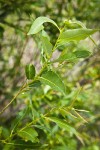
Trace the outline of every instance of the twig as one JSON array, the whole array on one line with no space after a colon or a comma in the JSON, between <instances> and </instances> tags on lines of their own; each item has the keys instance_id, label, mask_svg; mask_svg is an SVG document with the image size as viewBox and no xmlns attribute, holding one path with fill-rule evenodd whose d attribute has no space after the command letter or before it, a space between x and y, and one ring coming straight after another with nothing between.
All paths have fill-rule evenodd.
<instances>
[{"instance_id":1,"label":"twig","mask_svg":"<svg viewBox=\"0 0 100 150\"><path fill-rule=\"evenodd\" d=\"M7 105L4 107L0 113L0 115L7 109L16 98L23 90L26 86L27 84L25 82L24 84L20 89L18 92Z\"/></svg>"}]
</instances>

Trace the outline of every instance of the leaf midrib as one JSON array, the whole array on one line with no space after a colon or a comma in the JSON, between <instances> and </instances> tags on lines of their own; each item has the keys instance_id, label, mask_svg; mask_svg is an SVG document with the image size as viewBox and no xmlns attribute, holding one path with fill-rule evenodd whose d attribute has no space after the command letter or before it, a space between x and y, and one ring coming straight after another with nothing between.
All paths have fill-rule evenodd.
<instances>
[{"instance_id":1,"label":"leaf midrib","mask_svg":"<svg viewBox=\"0 0 100 150\"><path fill-rule=\"evenodd\" d=\"M27 134L33 139L35 137L37 136L35 136L33 137L32 135L25 131L20 131L19 134L22 132L26 133Z\"/></svg>"},{"instance_id":2,"label":"leaf midrib","mask_svg":"<svg viewBox=\"0 0 100 150\"><path fill-rule=\"evenodd\" d=\"M55 86L64 94L64 91L58 86L49 80L45 78L41 77L39 78L45 80L49 82Z\"/></svg>"},{"instance_id":3,"label":"leaf midrib","mask_svg":"<svg viewBox=\"0 0 100 150\"><path fill-rule=\"evenodd\" d=\"M92 34L96 31L93 31L93 33L88 33L90 34L85 33L81 33L77 35L73 36L69 38L67 37L68 38L61 38L62 39L63 39L62 42L64 42L64 40L70 40L73 38L76 38L81 35L85 35L83 36L87 35L88 35L88 36ZM60 38L59 39L58 43L59 42L61 41ZM85 37L81 38L83 39Z\"/></svg>"}]
</instances>

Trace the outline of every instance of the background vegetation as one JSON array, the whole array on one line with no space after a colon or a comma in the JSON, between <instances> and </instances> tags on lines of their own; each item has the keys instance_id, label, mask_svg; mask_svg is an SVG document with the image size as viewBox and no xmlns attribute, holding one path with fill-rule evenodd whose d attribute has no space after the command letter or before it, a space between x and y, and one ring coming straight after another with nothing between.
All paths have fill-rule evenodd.
<instances>
[{"instance_id":1,"label":"background vegetation","mask_svg":"<svg viewBox=\"0 0 100 150\"><path fill-rule=\"evenodd\" d=\"M40 84L39 82L29 88L27 88L16 97L12 104L0 115L0 150L7 150L12 149L16 150L25 149L63 150L99 150L100 144L100 112L99 114L100 104L99 100L100 98L100 42L100 33L97 32L92 36L95 42L94 44L89 38L83 41L77 42L71 42L66 45L58 47L54 53L52 60L56 59L61 53L70 55L70 53L79 50L87 50L91 52L90 57L82 58L72 61L65 61L59 64L55 63L52 65L52 69L60 75L66 87L66 97L62 93L51 89L49 86ZM62 28L66 19L66 28L69 29L79 28L73 24L69 24L69 19L73 22L77 21L81 21L87 28L94 29L100 28L100 14L99 16L100 8L100 0L29 0L23 1L25 0L0 0L0 111L2 111L17 93L22 85L26 82L25 67L28 64L33 64L38 74L44 62L41 47L40 35L28 36L27 34L34 20L40 16L45 16L55 21L60 28ZM52 45L54 45L58 36L58 30L52 24L46 23L44 25L45 29L51 40ZM60 121L65 121L61 123L55 119L60 119ZM31 134L31 138L27 135L25 133ZM24 135L20 132L18 131L24 131ZM54 117L50 121L50 117ZM76 130L78 134L74 134Z\"/></svg>"}]
</instances>

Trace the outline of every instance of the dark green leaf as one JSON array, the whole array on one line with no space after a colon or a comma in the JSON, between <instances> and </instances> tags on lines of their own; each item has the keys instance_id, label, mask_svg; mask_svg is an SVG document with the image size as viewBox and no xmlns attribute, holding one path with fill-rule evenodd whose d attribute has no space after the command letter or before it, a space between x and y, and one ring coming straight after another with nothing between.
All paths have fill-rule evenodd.
<instances>
[{"instance_id":1,"label":"dark green leaf","mask_svg":"<svg viewBox=\"0 0 100 150\"><path fill-rule=\"evenodd\" d=\"M32 149L36 150L40 149L46 146L47 145L45 145L38 143L33 143L30 141L26 141L19 139L15 140L14 140L9 143L9 141L7 144L15 147L13 148L15 149L22 150L26 150L26 149L30 150L34 150ZM10 149L12 150L12 146ZM7 143L3 144L6 145L6 144ZM8 150L8 149L7 148L7 150Z\"/></svg>"},{"instance_id":2,"label":"dark green leaf","mask_svg":"<svg viewBox=\"0 0 100 150\"><path fill-rule=\"evenodd\" d=\"M31 64L27 65L26 64L25 71L27 79L34 79L35 75L35 67Z\"/></svg>"},{"instance_id":3,"label":"dark green leaf","mask_svg":"<svg viewBox=\"0 0 100 150\"><path fill-rule=\"evenodd\" d=\"M2 126L0 126L0 136L1 138L2 130L3 129Z\"/></svg>"},{"instance_id":4,"label":"dark green leaf","mask_svg":"<svg viewBox=\"0 0 100 150\"><path fill-rule=\"evenodd\" d=\"M52 89L62 92L64 95L66 93L66 89L63 82L62 83L62 79L54 72L52 71L48 71L43 74L42 75L40 78L40 81L44 83L45 84L49 85Z\"/></svg>"},{"instance_id":5,"label":"dark green leaf","mask_svg":"<svg viewBox=\"0 0 100 150\"><path fill-rule=\"evenodd\" d=\"M3 38L4 29L1 25L0 28L0 38Z\"/></svg>"}]
</instances>

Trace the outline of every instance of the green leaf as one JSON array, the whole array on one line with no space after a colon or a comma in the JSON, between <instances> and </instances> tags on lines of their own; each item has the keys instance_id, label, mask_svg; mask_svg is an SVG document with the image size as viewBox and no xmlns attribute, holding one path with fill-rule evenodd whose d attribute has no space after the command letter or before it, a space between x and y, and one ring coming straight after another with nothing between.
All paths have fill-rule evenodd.
<instances>
[{"instance_id":1,"label":"green leaf","mask_svg":"<svg viewBox=\"0 0 100 150\"><path fill-rule=\"evenodd\" d=\"M26 128L18 132L18 135L26 141L37 142L38 142L37 135L38 137L38 133L32 128L28 127L29 128Z\"/></svg>"},{"instance_id":2,"label":"green leaf","mask_svg":"<svg viewBox=\"0 0 100 150\"><path fill-rule=\"evenodd\" d=\"M35 87L36 88L41 86L41 82L38 80L36 80L28 84L30 88L31 87Z\"/></svg>"},{"instance_id":3,"label":"green leaf","mask_svg":"<svg viewBox=\"0 0 100 150\"><path fill-rule=\"evenodd\" d=\"M48 130L47 131L51 132L51 130L45 126L43 125L34 125L34 127L44 131Z\"/></svg>"},{"instance_id":4,"label":"green leaf","mask_svg":"<svg viewBox=\"0 0 100 150\"><path fill-rule=\"evenodd\" d=\"M42 36L42 43L43 49L47 56L49 58L52 52L52 44L50 42L47 37Z\"/></svg>"},{"instance_id":5,"label":"green leaf","mask_svg":"<svg viewBox=\"0 0 100 150\"><path fill-rule=\"evenodd\" d=\"M48 22L52 23L54 25L60 30L56 23L52 20L46 17L38 17L33 23L28 33L28 35L32 34L36 34L37 33L43 29L43 23Z\"/></svg>"},{"instance_id":6,"label":"green leaf","mask_svg":"<svg viewBox=\"0 0 100 150\"><path fill-rule=\"evenodd\" d=\"M77 22L79 21L75 22L76 21L72 22L71 20L67 20L66 19L65 24L67 28L67 29L71 29L82 28L82 26L78 23ZM81 22L80 21L80 23L81 23Z\"/></svg>"},{"instance_id":7,"label":"green leaf","mask_svg":"<svg viewBox=\"0 0 100 150\"><path fill-rule=\"evenodd\" d=\"M62 92L64 95L66 93L66 89L63 82L62 83L62 79L54 72L52 71L48 71L44 73L43 73L41 77L40 76L40 81L45 84L49 85L52 89Z\"/></svg>"},{"instance_id":8,"label":"green leaf","mask_svg":"<svg viewBox=\"0 0 100 150\"><path fill-rule=\"evenodd\" d=\"M45 145L38 143L33 143L30 141L25 141L19 138L20 139L16 138L18 139L15 139L11 141L9 142L11 143L7 142L7 146L8 145L14 146L14 149L18 148L16 149L20 150L27 150L25 149L30 150L37 150L42 148L46 146L47 145ZM12 146L10 149L12 150ZM5 146L6 144L6 143L4 144ZM4 149L7 150L9 149Z\"/></svg>"},{"instance_id":9,"label":"green leaf","mask_svg":"<svg viewBox=\"0 0 100 150\"><path fill-rule=\"evenodd\" d=\"M46 30L42 30L42 36L48 38L49 42L50 40L50 38L48 34L46 34L48 33L44 31Z\"/></svg>"},{"instance_id":10,"label":"green leaf","mask_svg":"<svg viewBox=\"0 0 100 150\"><path fill-rule=\"evenodd\" d=\"M31 64L27 65L26 64L25 71L27 79L34 79L35 75L35 67Z\"/></svg>"},{"instance_id":11,"label":"green leaf","mask_svg":"<svg viewBox=\"0 0 100 150\"><path fill-rule=\"evenodd\" d=\"M70 111L69 113L69 110L62 108L59 109L61 114L65 119L67 115L68 116L72 116L71 117L76 119L78 117L74 116Z\"/></svg>"},{"instance_id":12,"label":"green leaf","mask_svg":"<svg viewBox=\"0 0 100 150\"><path fill-rule=\"evenodd\" d=\"M0 38L3 38L4 29L1 25L0 28Z\"/></svg>"},{"instance_id":13,"label":"green leaf","mask_svg":"<svg viewBox=\"0 0 100 150\"><path fill-rule=\"evenodd\" d=\"M0 127L0 137L1 139L2 129L3 129L1 125Z\"/></svg>"},{"instance_id":14,"label":"green leaf","mask_svg":"<svg viewBox=\"0 0 100 150\"><path fill-rule=\"evenodd\" d=\"M77 57L76 56L74 53L68 53L70 54L65 54L61 55L57 60L54 60L60 62L66 61L71 62L75 60L76 60Z\"/></svg>"},{"instance_id":15,"label":"green leaf","mask_svg":"<svg viewBox=\"0 0 100 150\"><path fill-rule=\"evenodd\" d=\"M28 110L27 106L26 108L20 111L17 116L14 120L11 125L11 135L13 132L16 128L21 122L22 120L26 115L28 111Z\"/></svg>"},{"instance_id":16,"label":"green leaf","mask_svg":"<svg viewBox=\"0 0 100 150\"><path fill-rule=\"evenodd\" d=\"M68 43L66 42L75 41L79 41L84 39L88 37L99 30L95 29L88 29L78 28L80 29L76 29L68 30L64 32L63 31L59 37L58 44L58 46Z\"/></svg>"},{"instance_id":17,"label":"green leaf","mask_svg":"<svg viewBox=\"0 0 100 150\"><path fill-rule=\"evenodd\" d=\"M77 58L85 58L90 56L91 54L91 52L86 50L77 50L79 51L75 51L74 54L75 54Z\"/></svg>"},{"instance_id":18,"label":"green leaf","mask_svg":"<svg viewBox=\"0 0 100 150\"><path fill-rule=\"evenodd\" d=\"M2 128L0 125L1 130L0 128L1 132L0 130L1 134L0 136L3 138L1 139L5 139L9 137L10 136L10 132L9 129L2 126Z\"/></svg>"},{"instance_id":19,"label":"green leaf","mask_svg":"<svg viewBox=\"0 0 100 150\"><path fill-rule=\"evenodd\" d=\"M49 120L54 122L60 127L71 133L76 135L77 133L77 132L74 128L69 125L64 121L60 119L53 117L44 117L47 118Z\"/></svg>"}]
</instances>

